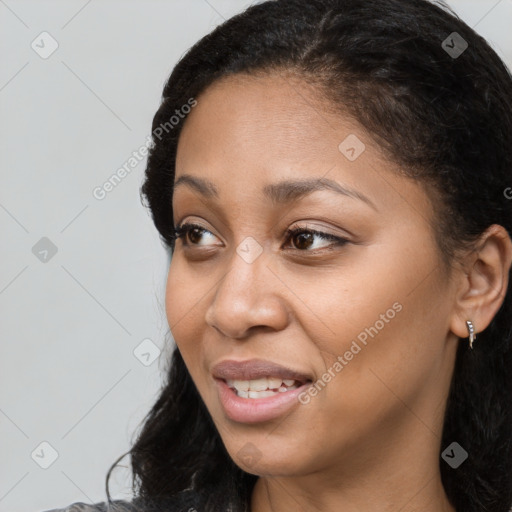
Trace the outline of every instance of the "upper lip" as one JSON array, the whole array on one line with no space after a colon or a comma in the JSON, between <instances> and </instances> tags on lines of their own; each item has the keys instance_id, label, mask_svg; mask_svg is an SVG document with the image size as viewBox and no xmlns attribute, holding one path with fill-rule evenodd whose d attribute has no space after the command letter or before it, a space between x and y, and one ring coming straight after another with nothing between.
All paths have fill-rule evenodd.
<instances>
[{"instance_id":1,"label":"upper lip","mask_svg":"<svg viewBox=\"0 0 512 512\"><path fill-rule=\"evenodd\" d=\"M286 367L280 365L270 361L259 359L252 359L248 360L224 360L213 366L212 371L213 376L219 379L228 380L253 380L266 377L278 377L282 379L292 379L304 383L312 380L310 376L305 373Z\"/></svg>"}]
</instances>

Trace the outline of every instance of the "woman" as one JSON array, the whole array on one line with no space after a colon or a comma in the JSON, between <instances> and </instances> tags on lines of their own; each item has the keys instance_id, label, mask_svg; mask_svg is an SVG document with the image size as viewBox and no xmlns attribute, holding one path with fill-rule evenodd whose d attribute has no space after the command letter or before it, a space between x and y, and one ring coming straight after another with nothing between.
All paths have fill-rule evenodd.
<instances>
[{"instance_id":1,"label":"woman","mask_svg":"<svg viewBox=\"0 0 512 512\"><path fill-rule=\"evenodd\" d=\"M136 500L114 503L123 510L276 511L407 511L507 512L512 506L512 429L511 378L512 294L509 281L512 258L512 79L503 62L482 38L444 7L422 0L277 0L257 4L219 26L190 49L173 70L153 122L153 140L142 190L161 238L173 254L167 281L166 313L176 345L165 384L130 452ZM107 510L105 504L83 510Z\"/></svg>"}]
</instances>

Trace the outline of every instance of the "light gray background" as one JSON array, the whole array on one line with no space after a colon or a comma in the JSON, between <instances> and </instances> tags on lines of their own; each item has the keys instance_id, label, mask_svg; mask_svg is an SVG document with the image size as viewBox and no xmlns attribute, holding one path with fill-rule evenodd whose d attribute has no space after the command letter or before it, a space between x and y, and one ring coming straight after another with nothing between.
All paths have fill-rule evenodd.
<instances>
[{"instance_id":1,"label":"light gray background","mask_svg":"<svg viewBox=\"0 0 512 512\"><path fill-rule=\"evenodd\" d=\"M172 348L164 337L168 331L163 304L168 259L147 212L138 201L145 163L144 159L101 201L91 192L110 178L146 141L165 80L180 56L196 41L215 26L253 2L230 0L90 0L42 1L0 0L0 143L1 175L0 204L0 336L0 511L33 512L64 506L76 501L96 502L105 500L104 479L111 462L129 448L135 430L157 396L162 367ZM489 41L509 66L512 62L512 0L461 0L449 2L463 18ZM48 59L41 58L30 45L45 30L60 44ZM128 470L115 472L111 487L114 498L130 499ZM31 249L44 236L57 247L57 253L42 263ZM133 352L145 340L139 351L146 360L162 349L160 357L147 367ZM58 452L58 458L45 470L39 466L50 460L51 450L40 443L47 442Z\"/></svg>"}]
</instances>

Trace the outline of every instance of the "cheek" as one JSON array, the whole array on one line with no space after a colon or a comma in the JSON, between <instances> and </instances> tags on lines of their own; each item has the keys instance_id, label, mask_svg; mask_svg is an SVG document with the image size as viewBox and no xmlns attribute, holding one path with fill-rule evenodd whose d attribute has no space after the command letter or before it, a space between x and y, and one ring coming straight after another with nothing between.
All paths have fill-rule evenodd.
<instances>
[{"instance_id":1,"label":"cheek","mask_svg":"<svg viewBox=\"0 0 512 512\"><path fill-rule=\"evenodd\" d=\"M321 393L319 404L335 420L343 417L347 431L373 429L372 425L391 424L402 415L408 413L404 404L414 405L422 394L435 394L444 342L446 336L448 304L444 301L439 282L439 272L435 272L425 279L423 263L415 259L397 268L388 267L388 273L376 276L374 281L363 288L359 287L338 295L339 304L345 304L335 326L336 339L320 348L329 353L324 365L329 369L338 361L334 377Z\"/></svg>"},{"instance_id":2,"label":"cheek","mask_svg":"<svg viewBox=\"0 0 512 512\"><path fill-rule=\"evenodd\" d=\"M191 372L195 374L194 367L199 360L198 355L201 349L203 323L200 322L200 311L203 303L201 299L206 299L206 294L209 288L199 280L191 279L181 266L177 258L171 263L167 279L165 301L166 314L169 328L187 366Z\"/></svg>"},{"instance_id":3,"label":"cheek","mask_svg":"<svg viewBox=\"0 0 512 512\"><path fill-rule=\"evenodd\" d=\"M343 402L350 399L347 394L367 405L379 401L374 397L393 396L386 384L398 391L419 386L439 358L446 333L449 309L447 294L434 244L426 244L425 240L414 240L414 234L410 233L407 237L398 237L387 244L375 244L357 251L338 268L324 278L295 280L294 290L299 297L307 297L308 312L302 307L301 323L323 359L324 371L332 370L336 384L325 386L339 392L338 385L345 387Z\"/></svg>"},{"instance_id":4,"label":"cheek","mask_svg":"<svg viewBox=\"0 0 512 512\"><path fill-rule=\"evenodd\" d=\"M175 253L171 262L168 273L166 287L165 304L168 323L171 330L175 338L187 338L190 330L191 326L200 324L198 321L201 309L213 284L204 273L195 275L187 267L183 261L183 257Z\"/></svg>"},{"instance_id":5,"label":"cheek","mask_svg":"<svg viewBox=\"0 0 512 512\"><path fill-rule=\"evenodd\" d=\"M168 272L165 296L165 307L168 324L175 339L176 339L174 330L177 325L180 318L184 316L185 311L184 304L187 300L186 298L187 294L183 280L179 279L179 273L175 271L175 267L172 262Z\"/></svg>"}]
</instances>

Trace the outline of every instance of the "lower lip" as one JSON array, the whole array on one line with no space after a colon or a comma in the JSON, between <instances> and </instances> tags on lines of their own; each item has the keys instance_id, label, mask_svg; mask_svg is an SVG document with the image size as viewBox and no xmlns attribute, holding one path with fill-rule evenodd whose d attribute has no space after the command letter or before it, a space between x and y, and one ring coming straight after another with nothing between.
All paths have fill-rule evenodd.
<instances>
[{"instance_id":1,"label":"lower lip","mask_svg":"<svg viewBox=\"0 0 512 512\"><path fill-rule=\"evenodd\" d=\"M311 383L309 382L295 389L289 391L276 393L274 396L256 399L239 397L234 390L230 388L224 380L215 378L219 393L221 403L226 414L233 421L244 423L255 423L267 421L277 418L285 413L294 405L300 404L298 397Z\"/></svg>"}]
</instances>

